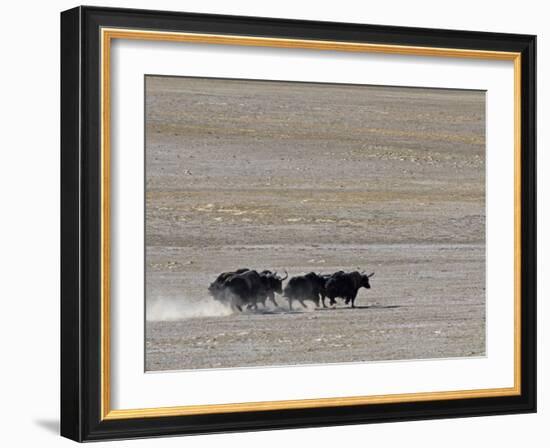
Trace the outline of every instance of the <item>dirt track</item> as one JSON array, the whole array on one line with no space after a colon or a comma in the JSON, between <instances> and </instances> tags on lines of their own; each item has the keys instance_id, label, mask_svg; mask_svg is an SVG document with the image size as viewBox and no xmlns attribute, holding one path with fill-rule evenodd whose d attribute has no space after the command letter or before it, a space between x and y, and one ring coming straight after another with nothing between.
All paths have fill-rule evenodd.
<instances>
[{"instance_id":1,"label":"dirt track","mask_svg":"<svg viewBox=\"0 0 550 448\"><path fill-rule=\"evenodd\" d=\"M485 354L485 175L484 96L483 92L216 80L147 78L146 189L146 304L146 370L179 369L468 356ZM362 268L376 271L371 290L359 292L360 309L310 310L288 314L283 298L277 298L281 308L258 314L230 315L207 296L206 287L219 272L240 267L286 269L292 274Z\"/></svg>"}]
</instances>

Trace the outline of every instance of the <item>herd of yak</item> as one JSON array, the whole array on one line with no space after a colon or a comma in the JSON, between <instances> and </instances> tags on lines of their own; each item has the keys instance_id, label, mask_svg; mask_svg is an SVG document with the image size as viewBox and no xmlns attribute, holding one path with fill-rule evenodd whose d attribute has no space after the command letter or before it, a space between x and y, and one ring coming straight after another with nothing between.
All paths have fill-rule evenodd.
<instances>
[{"instance_id":1,"label":"herd of yak","mask_svg":"<svg viewBox=\"0 0 550 448\"><path fill-rule=\"evenodd\" d=\"M288 280L288 273L283 277L274 272L267 270L260 272L244 268L235 271L221 273L207 289L214 299L230 306L233 310L256 309L259 303L265 308L268 298L276 307L275 294L283 295L288 301L289 309L292 310L292 302L297 301L304 307L306 307L305 301L312 301L318 308L320 303L326 308L325 297L329 298L331 307L336 304L336 299L340 298L353 307L358 291L361 287L370 288L369 278L373 276L374 272L368 275L363 272L349 272L339 271L332 274L320 274L312 272L307 274L290 278L283 289L283 281Z\"/></svg>"}]
</instances>

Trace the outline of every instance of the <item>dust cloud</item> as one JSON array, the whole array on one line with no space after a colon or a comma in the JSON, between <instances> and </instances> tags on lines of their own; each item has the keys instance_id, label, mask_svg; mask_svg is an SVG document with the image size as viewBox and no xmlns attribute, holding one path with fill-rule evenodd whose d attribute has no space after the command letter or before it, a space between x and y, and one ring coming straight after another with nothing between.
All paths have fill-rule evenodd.
<instances>
[{"instance_id":1,"label":"dust cloud","mask_svg":"<svg viewBox=\"0 0 550 448\"><path fill-rule=\"evenodd\" d=\"M184 298L174 298L163 297L147 301L146 316L146 321L174 321L190 319L202 317L218 317L227 316L232 314L230 307L216 301L210 297L204 297L199 299L191 300Z\"/></svg>"}]
</instances>

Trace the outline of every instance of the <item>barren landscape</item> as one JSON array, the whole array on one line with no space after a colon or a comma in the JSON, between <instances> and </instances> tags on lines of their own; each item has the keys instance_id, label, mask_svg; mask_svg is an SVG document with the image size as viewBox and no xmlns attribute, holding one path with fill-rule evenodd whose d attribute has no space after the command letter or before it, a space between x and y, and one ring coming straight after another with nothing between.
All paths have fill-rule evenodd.
<instances>
[{"instance_id":1,"label":"barren landscape","mask_svg":"<svg viewBox=\"0 0 550 448\"><path fill-rule=\"evenodd\" d=\"M485 343L485 93L480 91L146 76L146 370L173 370L484 356ZM288 271L291 276L311 272L329 273L342 269L375 271L370 290L361 289L354 310L339 302L335 309L295 308L291 313L283 297L277 296L278 307L235 313L209 296L207 288L219 273L242 267Z\"/></svg>"}]
</instances>

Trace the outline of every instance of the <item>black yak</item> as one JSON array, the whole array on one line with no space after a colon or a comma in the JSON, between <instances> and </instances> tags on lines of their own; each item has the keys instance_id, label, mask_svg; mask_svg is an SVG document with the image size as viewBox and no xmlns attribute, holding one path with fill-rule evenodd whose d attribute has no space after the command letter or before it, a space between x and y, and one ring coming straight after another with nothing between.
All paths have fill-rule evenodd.
<instances>
[{"instance_id":1,"label":"black yak","mask_svg":"<svg viewBox=\"0 0 550 448\"><path fill-rule=\"evenodd\" d=\"M351 308L355 307L354 303L357 296L358 290L362 287L370 290L369 278L373 276L374 272L368 275L355 271L356 272L344 273L337 273L327 280L325 285L326 295L333 304L336 298L343 298L346 304L351 303Z\"/></svg>"},{"instance_id":2,"label":"black yak","mask_svg":"<svg viewBox=\"0 0 550 448\"><path fill-rule=\"evenodd\" d=\"M311 272L305 275L292 277L284 289L283 296L287 298L289 305L289 309L292 310L292 304L293 300L297 300L304 307L306 307L304 301L313 301L318 308L321 295L323 298L323 307L324 305L324 288L325 280L321 275Z\"/></svg>"}]
</instances>

